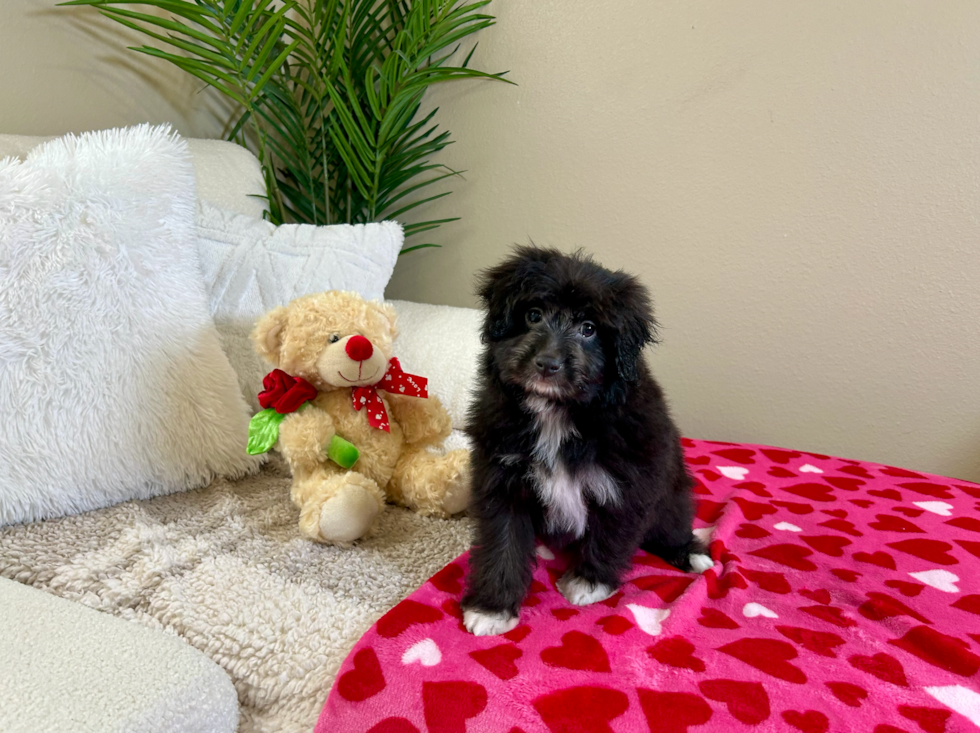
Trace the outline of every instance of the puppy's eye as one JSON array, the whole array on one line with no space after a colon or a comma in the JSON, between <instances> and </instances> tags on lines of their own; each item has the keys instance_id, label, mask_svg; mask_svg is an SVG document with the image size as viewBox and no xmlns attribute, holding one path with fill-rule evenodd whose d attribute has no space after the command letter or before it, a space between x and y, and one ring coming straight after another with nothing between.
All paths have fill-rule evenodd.
<instances>
[{"instance_id":1,"label":"puppy's eye","mask_svg":"<svg viewBox=\"0 0 980 733\"><path fill-rule=\"evenodd\" d=\"M579 329L582 336L586 338L590 338L594 336L596 332L596 328L595 324L590 321L585 321L580 325Z\"/></svg>"},{"instance_id":2,"label":"puppy's eye","mask_svg":"<svg viewBox=\"0 0 980 733\"><path fill-rule=\"evenodd\" d=\"M330 343L335 343L339 341L341 337L337 334L332 334L329 339Z\"/></svg>"},{"instance_id":3,"label":"puppy's eye","mask_svg":"<svg viewBox=\"0 0 980 733\"><path fill-rule=\"evenodd\" d=\"M528 310L526 315L526 319L528 323L533 324L540 322L542 319L543 315L542 311L538 308L532 308Z\"/></svg>"}]
</instances>

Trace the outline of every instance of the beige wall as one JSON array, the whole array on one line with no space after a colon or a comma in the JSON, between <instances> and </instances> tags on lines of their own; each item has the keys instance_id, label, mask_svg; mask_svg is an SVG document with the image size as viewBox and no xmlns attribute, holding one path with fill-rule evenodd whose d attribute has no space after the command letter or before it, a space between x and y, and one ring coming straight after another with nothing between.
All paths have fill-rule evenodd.
<instances>
[{"instance_id":1,"label":"beige wall","mask_svg":"<svg viewBox=\"0 0 980 733\"><path fill-rule=\"evenodd\" d=\"M495 262L512 242L534 241L567 249L585 246L607 264L638 272L654 291L665 341L651 356L684 431L692 436L793 446L980 480L980 3L970 0L934 3L887 0L852 2L581 0L496 1L499 25L485 33L477 53L479 68L511 71L520 88L488 84L438 90L444 121L460 141L448 151L447 163L471 171L434 213L464 217L436 234L446 247L403 257L389 292L392 296L471 305L472 271Z\"/></svg>"},{"instance_id":2,"label":"beige wall","mask_svg":"<svg viewBox=\"0 0 980 733\"><path fill-rule=\"evenodd\" d=\"M980 480L980 34L980 5L972 0L784 3L621 0L495 0L499 25L484 34L476 57L481 68L511 70L520 87L484 84L445 86L432 97L459 142L447 151L446 163L469 171L454 195L424 213L464 216L434 236L448 246L402 257L388 295L432 302L471 305L472 272L497 260L511 243L533 240L567 249L585 246L607 264L637 271L655 292L665 340L651 357L685 432L692 436L793 446ZM53 133L137 122L171 120L187 135L217 135L224 115L196 83L120 50L119 31L87 11L81 27L46 0L5 0L0 29L0 132Z\"/></svg>"},{"instance_id":3,"label":"beige wall","mask_svg":"<svg viewBox=\"0 0 980 733\"><path fill-rule=\"evenodd\" d=\"M170 122L184 135L199 137L220 137L228 112L225 102L195 79L168 64L126 50L126 46L143 45L143 37L99 15L93 8L56 8L57 0L0 0L0 133L42 135L76 132L146 122Z\"/></svg>"}]
</instances>

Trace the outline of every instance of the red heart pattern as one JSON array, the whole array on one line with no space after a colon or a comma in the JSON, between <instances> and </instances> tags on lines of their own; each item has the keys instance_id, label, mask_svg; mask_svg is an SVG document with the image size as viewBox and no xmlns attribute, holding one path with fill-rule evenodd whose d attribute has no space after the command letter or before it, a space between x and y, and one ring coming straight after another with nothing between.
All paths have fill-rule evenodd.
<instances>
[{"instance_id":1,"label":"red heart pattern","mask_svg":"<svg viewBox=\"0 0 980 733\"><path fill-rule=\"evenodd\" d=\"M770 717L770 702L764 686L758 682L745 682L728 679L714 679L700 682L699 687L704 696L710 699L725 703L730 714L739 721L751 725L756 725Z\"/></svg>"},{"instance_id":2,"label":"red heart pattern","mask_svg":"<svg viewBox=\"0 0 980 733\"><path fill-rule=\"evenodd\" d=\"M379 620L377 625L378 633L382 638L393 638L398 636L415 624L431 624L443 618L443 613L436 608L413 600L408 599L396 606Z\"/></svg>"},{"instance_id":3,"label":"red heart pattern","mask_svg":"<svg viewBox=\"0 0 980 733\"><path fill-rule=\"evenodd\" d=\"M867 563L891 570L895 570L897 567L894 560L890 555L883 551L876 551L872 553L862 552L854 552L853 559L857 562Z\"/></svg>"},{"instance_id":4,"label":"red heart pattern","mask_svg":"<svg viewBox=\"0 0 980 733\"><path fill-rule=\"evenodd\" d=\"M743 572L748 579L759 586L763 590L773 593L780 594L786 594L791 592L791 587L785 577L782 573L753 570L744 567Z\"/></svg>"},{"instance_id":5,"label":"red heart pattern","mask_svg":"<svg viewBox=\"0 0 980 733\"><path fill-rule=\"evenodd\" d=\"M419 730L406 719L402 717L390 717L383 720L371 728L367 733L419 733Z\"/></svg>"},{"instance_id":6,"label":"red heart pattern","mask_svg":"<svg viewBox=\"0 0 980 733\"><path fill-rule=\"evenodd\" d=\"M801 685L807 681L806 675L797 667L789 662L799 655L790 644L779 640L764 638L742 638L721 647L718 650L735 658L773 677Z\"/></svg>"},{"instance_id":7,"label":"red heart pattern","mask_svg":"<svg viewBox=\"0 0 980 733\"><path fill-rule=\"evenodd\" d=\"M540 654L542 660L547 666L595 672L610 672L611 670L607 654L601 643L593 636L577 631L572 631L563 635L560 646L546 648Z\"/></svg>"},{"instance_id":8,"label":"red heart pattern","mask_svg":"<svg viewBox=\"0 0 980 733\"><path fill-rule=\"evenodd\" d=\"M848 660L853 667L897 686L908 687L908 682L903 667L899 661L887 654L880 652L872 656L862 655L853 655Z\"/></svg>"},{"instance_id":9,"label":"red heart pattern","mask_svg":"<svg viewBox=\"0 0 980 733\"><path fill-rule=\"evenodd\" d=\"M931 563L942 565L954 565L959 563L958 559L949 552L954 548L950 544L943 541L919 538L887 543L888 547L904 552Z\"/></svg>"},{"instance_id":10,"label":"red heart pattern","mask_svg":"<svg viewBox=\"0 0 980 733\"><path fill-rule=\"evenodd\" d=\"M712 717L713 711L700 695L684 692L668 692L645 689L638 689L637 694L650 730L665 733L688 733L689 726L701 726Z\"/></svg>"},{"instance_id":11,"label":"red heart pattern","mask_svg":"<svg viewBox=\"0 0 980 733\"><path fill-rule=\"evenodd\" d=\"M634 627L634 624L620 615L611 615L603 617L596 621L597 625L601 626L604 631L610 635L617 636L622 634Z\"/></svg>"},{"instance_id":12,"label":"red heart pattern","mask_svg":"<svg viewBox=\"0 0 980 733\"><path fill-rule=\"evenodd\" d=\"M341 668L317 724L317 733L465 733L621 733L653 730L671 733L720 733L748 726L775 730L958 733L971 723L925 689L976 689L980 675L980 486L877 465L784 449L684 440L686 453L699 478L697 522L716 565L701 576L679 572L659 558L639 551L616 594L591 606L573 607L559 595L554 582L569 568L565 552L541 552L518 627L498 637L473 637L464 630L459 602L465 587L467 556L452 561L409 598L384 615L357 644ZM429 656L406 653L421 643Z\"/></svg>"},{"instance_id":13,"label":"red heart pattern","mask_svg":"<svg viewBox=\"0 0 980 733\"><path fill-rule=\"evenodd\" d=\"M433 682L425 681L422 685L422 697L425 722L430 733L466 733L466 721L478 715L487 705L487 693L484 687L474 682L463 681Z\"/></svg>"},{"instance_id":14,"label":"red heart pattern","mask_svg":"<svg viewBox=\"0 0 980 733\"><path fill-rule=\"evenodd\" d=\"M835 648L845 644L844 639L832 632L817 631L803 628L784 626L777 626L776 630L784 636L806 649L816 654L827 657L836 658Z\"/></svg>"},{"instance_id":15,"label":"red heart pattern","mask_svg":"<svg viewBox=\"0 0 980 733\"><path fill-rule=\"evenodd\" d=\"M367 699L379 693L385 688L386 684L377 656L372 648L368 647L360 650L354 655L352 668L338 678L336 687L339 694L346 700L354 702L359 702Z\"/></svg>"},{"instance_id":16,"label":"red heart pattern","mask_svg":"<svg viewBox=\"0 0 980 733\"><path fill-rule=\"evenodd\" d=\"M747 539L759 539L772 535L769 531L750 523L743 523L735 533L735 536Z\"/></svg>"},{"instance_id":17,"label":"red heart pattern","mask_svg":"<svg viewBox=\"0 0 980 733\"><path fill-rule=\"evenodd\" d=\"M597 733L614 733L609 723L624 713L630 704L627 695L620 691L602 687L585 686L564 689L533 699L531 703L551 733L570 733L590 731Z\"/></svg>"},{"instance_id":18,"label":"red heart pattern","mask_svg":"<svg viewBox=\"0 0 980 733\"><path fill-rule=\"evenodd\" d=\"M714 608L701 608L701 618L698 619L698 623L708 628L731 629L739 628L739 624L722 612Z\"/></svg>"},{"instance_id":19,"label":"red heart pattern","mask_svg":"<svg viewBox=\"0 0 980 733\"><path fill-rule=\"evenodd\" d=\"M818 536L802 536L801 539L814 549L823 554L833 557L842 557L844 554L844 549L853 543L849 540L842 537L826 535L820 535Z\"/></svg>"},{"instance_id":20,"label":"red heart pattern","mask_svg":"<svg viewBox=\"0 0 980 733\"><path fill-rule=\"evenodd\" d=\"M886 532L917 533L921 533L924 531L909 520L905 520L890 514L876 514L876 522L871 522L868 526L873 529Z\"/></svg>"},{"instance_id":21,"label":"red heart pattern","mask_svg":"<svg viewBox=\"0 0 980 733\"><path fill-rule=\"evenodd\" d=\"M462 593L461 581L464 575L464 571L461 565L454 562L446 566L432 577L430 581L438 590L455 595Z\"/></svg>"},{"instance_id":22,"label":"red heart pattern","mask_svg":"<svg viewBox=\"0 0 980 733\"><path fill-rule=\"evenodd\" d=\"M861 707L862 703L868 696L868 692L862 687L850 683L842 682L827 682L826 684L838 700L851 707Z\"/></svg>"},{"instance_id":23,"label":"red heart pattern","mask_svg":"<svg viewBox=\"0 0 980 733\"><path fill-rule=\"evenodd\" d=\"M799 591L800 595L824 605L829 605L832 599L830 593L825 589L810 590L808 589L803 589Z\"/></svg>"},{"instance_id":24,"label":"red heart pattern","mask_svg":"<svg viewBox=\"0 0 980 733\"><path fill-rule=\"evenodd\" d=\"M642 590L652 590L658 594L665 603L671 603L679 597L694 580L690 577L649 575L636 578L629 581Z\"/></svg>"},{"instance_id":25,"label":"red heart pattern","mask_svg":"<svg viewBox=\"0 0 980 733\"><path fill-rule=\"evenodd\" d=\"M946 722L952 713L948 710L944 710L933 708L899 705L898 710L901 715L917 723L921 729L927 733L943 733L946 729Z\"/></svg>"},{"instance_id":26,"label":"red heart pattern","mask_svg":"<svg viewBox=\"0 0 980 733\"><path fill-rule=\"evenodd\" d=\"M813 554L811 550L795 544L780 544L768 546L752 552L750 554L766 559L797 570L810 571L816 570L817 566L807 558Z\"/></svg>"},{"instance_id":27,"label":"red heart pattern","mask_svg":"<svg viewBox=\"0 0 980 733\"><path fill-rule=\"evenodd\" d=\"M829 728L829 720L823 713L813 710L808 710L804 712L800 712L793 710L789 710L782 713L782 717L792 726L805 733L825 733Z\"/></svg>"},{"instance_id":28,"label":"red heart pattern","mask_svg":"<svg viewBox=\"0 0 980 733\"><path fill-rule=\"evenodd\" d=\"M705 668L704 661L693 655L695 649L694 645L682 637L669 637L648 648L647 651L650 656L660 662L674 667L691 669L697 672L703 672Z\"/></svg>"},{"instance_id":29,"label":"red heart pattern","mask_svg":"<svg viewBox=\"0 0 980 733\"><path fill-rule=\"evenodd\" d=\"M468 655L500 679L505 680L511 679L517 676L520 671L514 661L521 657L523 653L519 648L512 643L504 643L490 648L473 651Z\"/></svg>"}]
</instances>

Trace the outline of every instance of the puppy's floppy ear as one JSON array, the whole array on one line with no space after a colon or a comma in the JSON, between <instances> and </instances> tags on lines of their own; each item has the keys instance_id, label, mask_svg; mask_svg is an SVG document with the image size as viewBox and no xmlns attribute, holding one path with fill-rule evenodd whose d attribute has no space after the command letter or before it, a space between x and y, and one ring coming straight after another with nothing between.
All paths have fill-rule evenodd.
<instances>
[{"instance_id":1,"label":"puppy's floppy ear","mask_svg":"<svg viewBox=\"0 0 980 733\"><path fill-rule=\"evenodd\" d=\"M541 288L554 283L546 275L548 263L563 256L558 250L538 247L532 243L528 245L514 247L512 255L494 267L481 272L478 277L478 294L487 313L481 337L484 342L500 340L515 329L514 321L517 308L523 298L529 294L541 296Z\"/></svg>"},{"instance_id":2,"label":"puppy's floppy ear","mask_svg":"<svg viewBox=\"0 0 980 733\"><path fill-rule=\"evenodd\" d=\"M280 364L281 350L287 319L287 308L280 306L268 313L259 320L252 332L252 340L257 353L278 368Z\"/></svg>"},{"instance_id":3,"label":"puppy's floppy ear","mask_svg":"<svg viewBox=\"0 0 980 733\"><path fill-rule=\"evenodd\" d=\"M521 285L520 278L522 263L516 258L511 258L490 269L483 271L479 276L477 293L486 311L481 337L484 343L501 339L514 328L514 312Z\"/></svg>"},{"instance_id":4,"label":"puppy's floppy ear","mask_svg":"<svg viewBox=\"0 0 980 733\"><path fill-rule=\"evenodd\" d=\"M613 402L625 399L627 385L638 378L638 365L644 346L657 341L657 325L648 291L636 278L618 271L611 289L612 294L604 308L612 333L611 354L614 370L611 383L607 385L607 395Z\"/></svg>"}]
</instances>

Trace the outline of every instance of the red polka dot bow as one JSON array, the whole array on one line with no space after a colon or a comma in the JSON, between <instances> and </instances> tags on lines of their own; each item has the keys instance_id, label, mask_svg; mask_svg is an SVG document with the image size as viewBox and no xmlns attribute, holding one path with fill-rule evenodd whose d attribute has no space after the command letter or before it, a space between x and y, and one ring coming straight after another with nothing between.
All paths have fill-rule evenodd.
<instances>
[{"instance_id":1,"label":"red polka dot bow","mask_svg":"<svg viewBox=\"0 0 980 733\"><path fill-rule=\"evenodd\" d=\"M369 425L390 433L389 419L383 402L377 390L383 390L393 394L398 394L427 399L427 378L406 373L402 369L397 358L393 357L390 361L387 372L380 382L374 385L352 388L352 404L355 410L365 409Z\"/></svg>"}]
</instances>

